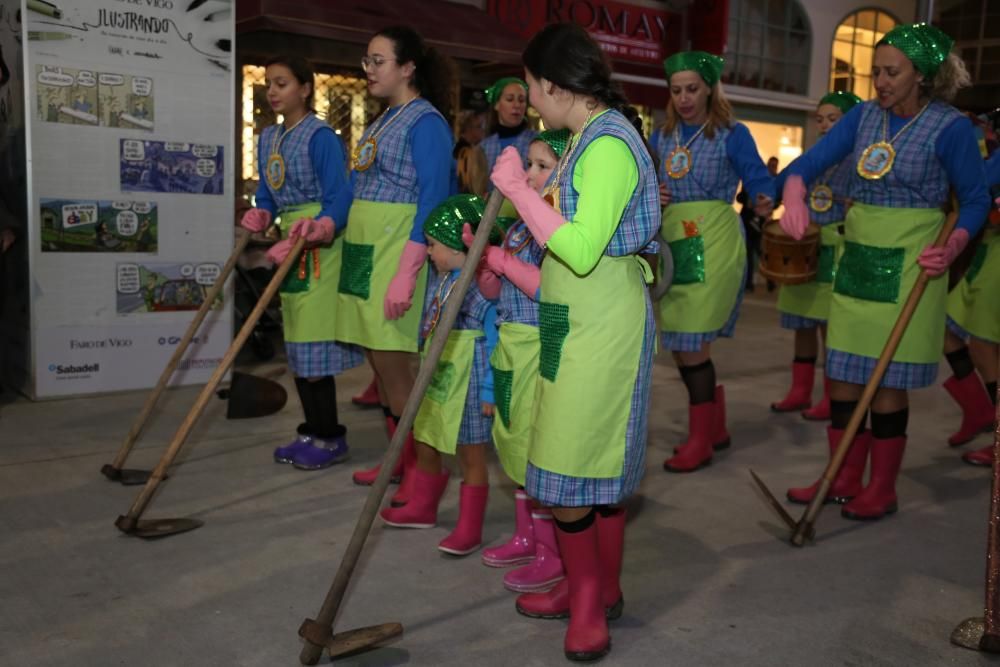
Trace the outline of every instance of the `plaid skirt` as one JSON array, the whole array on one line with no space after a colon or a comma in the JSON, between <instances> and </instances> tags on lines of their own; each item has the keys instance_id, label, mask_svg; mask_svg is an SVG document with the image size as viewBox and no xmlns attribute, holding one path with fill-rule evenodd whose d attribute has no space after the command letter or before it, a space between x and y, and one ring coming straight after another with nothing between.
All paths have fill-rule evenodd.
<instances>
[{"instance_id":1,"label":"plaid skirt","mask_svg":"<svg viewBox=\"0 0 1000 667\"><path fill-rule=\"evenodd\" d=\"M731 338L734 334L735 328L743 298L743 291L740 290L732 311L727 321L720 330L708 332L695 332L697 333L665 331L661 332L661 344L664 349L673 352L699 352L703 344L712 342L720 337Z\"/></svg>"},{"instance_id":2,"label":"plaid skirt","mask_svg":"<svg viewBox=\"0 0 1000 667\"><path fill-rule=\"evenodd\" d=\"M788 313L780 312L780 325L782 329L796 330L814 328L826 324L826 320L821 320Z\"/></svg>"},{"instance_id":3,"label":"plaid skirt","mask_svg":"<svg viewBox=\"0 0 1000 667\"><path fill-rule=\"evenodd\" d=\"M483 381L487 373L491 373L486 347L486 339L484 336L476 339L469 386L463 410L463 414L457 442L458 445L468 445L488 443L493 439L491 435L493 418L483 415L481 397Z\"/></svg>"},{"instance_id":4,"label":"plaid skirt","mask_svg":"<svg viewBox=\"0 0 1000 667\"><path fill-rule=\"evenodd\" d=\"M992 341L975 335L970 333L948 315L946 321L948 330L949 330L964 342L968 343L972 339L993 345L998 344L998 341Z\"/></svg>"},{"instance_id":5,"label":"plaid skirt","mask_svg":"<svg viewBox=\"0 0 1000 667\"><path fill-rule=\"evenodd\" d=\"M630 404L630 411L626 432L625 454L622 474L614 478L586 478L563 475L538 468L528 461L525 488L530 497L546 505L561 507L579 507L616 504L635 493L644 474L647 433L647 426L656 328L651 304L647 299L647 311L639 367Z\"/></svg>"},{"instance_id":6,"label":"plaid skirt","mask_svg":"<svg viewBox=\"0 0 1000 667\"><path fill-rule=\"evenodd\" d=\"M312 378L337 375L360 365L365 361L362 349L354 345L329 341L302 343L285 342L286 355L289 367L297 377Z\"/></svg>"},{"instance_id":7,"label":"plaid skirt","mask_svg":"<svg viewBox=\"0 0 1000 667\"><path fill-rule=\"evenodd\" d=\"M861 385L865 385L873 372L878 360L874 358L840 351L828 348L825 368L826 376L832 380ZM921 363L891 362L879 385L886 388L906 390L920 388L932 385L936 380L938 363Z\"/></svg>"}]
</instances>

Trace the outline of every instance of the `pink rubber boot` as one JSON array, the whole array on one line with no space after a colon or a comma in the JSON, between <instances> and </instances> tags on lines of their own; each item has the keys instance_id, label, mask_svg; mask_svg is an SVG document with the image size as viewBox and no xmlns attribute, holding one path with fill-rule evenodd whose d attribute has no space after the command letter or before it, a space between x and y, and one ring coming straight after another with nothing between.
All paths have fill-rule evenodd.
<instances>
[{"instance_id":1,"label":"pink rubber boot","mask_svg":"<svg viewBox=\"0 0 1000 667\"><path fill-rule=\"evenodd\" d=\"M385 508L379 513L385 524L399 528L431 528L436 525L438 505L447 485L449 473L446 469L436 475L424 472L418 467L414 467L412 473L414 477L414 487L410 499L405 506L394 508Z\"/></svg>"},{"instance_id":2,"label":"pink rubber boot","mask_svg":"<svg viewBox=\"0 0 1000 667\"><path fill-rule=\"evenodd\" d=\"M455 528L451 534L439 543L438 550L456 556L464 556L470 554L479 549L482 543L482 530L489 489L489 485L469 485L462 482L460 491L459 517Z\"/></svg>"},{"instance_id":3,"label":"pink rubber boot","mask_svg":"<svg viewBox=\"0 0 1000 667\"><path fill-rule=\"evenodd\" d=\"M412 431L408 434L400 457L402 478L398 489L391 499L390 503L392 507L400 507L406 504L410 497L414 485L412 471L416 466L417 457L414 437Z\"/></svg>"},{"instance_id":4,"label":"pink rubber boot","mask_svg":"<svg viewBox=\"0 0 1000 667\"><path fill-rule=\"evenodd\" d=\"M551 511L538 508L531 513L535 542L535 557L529 564L509 572L504 577L504 584L507 589L516 592L542 592L550 589L565 578L565 574L560 556Z\"/></svg>"},{"instance_id":5,"label":"pink rubber boot","mask_svg":"<svg viewBox=\"0 0 1000 667\"><path fill-rule=\"evenodd\" d=\"M531 512L530 501L526 493L520 489L515 492L515 532L509 541L499 546L483 550L482 561L488 567L508 567L529 563L535 558L535 540Z\"/></svg>"}]
</instances>

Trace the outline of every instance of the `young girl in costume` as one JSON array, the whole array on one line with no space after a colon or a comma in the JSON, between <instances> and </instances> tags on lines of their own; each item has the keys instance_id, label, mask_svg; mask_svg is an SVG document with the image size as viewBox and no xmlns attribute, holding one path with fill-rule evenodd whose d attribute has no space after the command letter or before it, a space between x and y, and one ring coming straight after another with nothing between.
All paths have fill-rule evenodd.
<instances>
[{"instance_id":1,"label":"young girl in costume","mask_svg":"<svg viewBox=\"0 0 1000 667\"><path fill-rule=\"evenodd\" d=\"M509 146L500 156L492 174L493 183L514 205L538 244L548 250L541 267L539 311L540 356L525 483L529 497L551 507L567 579L548 592L519 595L518 611L536 617L570 616L563 649L570 660L594 660L611 650L606 615L617 618L623 605L619 581L623 554L625 519L620 503L636 490L643 471L655 328L646 282L652 279L650 268L636 255L650 244L659 222L659 206L655 170L641 135L623 112L638 119L611 78L610 66L598 44L577 24L560 23L547 26L532 39L523 55L531 103L549 128L567 128L573 136L543 197L530 186L521 157Z\"/></svg>"},{"instance_id":2,"label":"young girl in costume","mask_svg":"<svg viewBox=\"0 0 1000 667\"><path fill-rule=\"evenodd\" d=\"M782 400L771 405L774 412L788 412L801 410L804 418L817 421L829 419L829 383L825 380L822 399L816 406L812 406L812 397L815 366L818 354L817 330L825 340L827 316L836 262L843 245L843 220L846 214L846 198L847 186L855 165L848 159L829 169L810 186L809 203L811 221L821 226L821 244L818 272L815 280L804 284L781 286L778 302L782 328L793 330L795 343L792 370L792 386ZM815 118L821 136L825 135L843 115L862 100L851 92L835 91L824 96L818 105Z\"/></svg>"},{"instance_id":3,"label":"young girl in costume","mask_svg":"<svg viewBox=\"0 0 1000 667\"><path fill-rule=\"evenodd\" d=\"M746 127L735 121L719 82L724 60L703 51L676 53L664 62L671 93L664 128L653 135L651 145L659 157L663 213L661 235L669 244L674 261L674 278L670 291L660 300L662 346L671 351L689 395L689 437L663 465L669 472L691 472L712 462L713 450L728 447L731 442L726 428L724 387L716 385L716 372L711 357L711 343L720 336L729 337L733 334L743 293L746 251L739 218L731 205L741 180L759 217L769 217L774 202L773 182Z\"/></svg>"},{"instance_id":4,"label":"young girl in costume","mask_svg":"<svg viewBox=\"0 0 1000 667\"><path fill-rule=\"evenodd\" d=\"M826 375L831 379L831 439L840 439L911 289L922 270L936 278L930 281L871 404L871 434L859 433L832 488L831 497L851 500L842 507L842 516L852 519L877 519L897 510L896 481L907 441L908 391L933 383L944 338L947 279L940 277L985 220L989 204L982 161L969 119L948 104L958 89L970 81L962 61L952 52L953 40L932 25L899 25L877 42L872 75L878 98L852 108L823 139L791 165L782 191L786 210L780 224L792 237L801 238L809 221L805 184L848 157L856 164L847 196L853 201L845 222L845 249L836 274L828 321ZM941 248L931 247L944 221L943 207L952 188L956 194L960 212L957 226ZM816 485L796 494L801 501L811 499ZM867 487L861 484L868 457L872 466ZM863 452L870 442L869 457Z\"/></svg>"},{"instance_id":5,"label":"young girl in costume","mask_svg":"<svg viewBox=\"0 0 1000 667\"><path fill-rule=\"evenodd\" d=\"M448 340L414 423L417 459L416 466L406 474L414 476L410 496L405 506L384 509L380 515L388 525L403 528L429 528L436 525L438 505L448 481L448 471L442 467L442 454L456 454L456 445L463 478L461 487L459 517L455 530L439 544L439 550L453 555L464 556L480 548L483 521L488 495L487 453L492 425L492 405L483 405L481 388L489 373L489 355L496 341L495 309L473 282L466 294L455 327L447 334ZM437 333L435 329L458 278L466 257L462 236L463 224L478 224L486 205L475 195L463 194L450 197L430 214L424 224L430 258L435 270L429 282L428 292L429 302L424 314L423 333L426 346Z\"/></svg>"},{"instance_id":6,"label":"young girl in costume","mask_svg":"<svg viewBox=\"0 0 1000 667\"><path fill-rule=\"evenodd\" d=\"M337 292L337 340L362 346L378 378L390 435L393 431L414 382L412 367L417 347L426 280L427 248L422 226L428 214L448 196L452 171L451 134L446 118L451 91L452 71L451 64L433 49L426 47L421 37L409 27L389 27L374 35L362 60L370 94L388 104L384 112L366 129L352 155L353 198L344 239L344 259ZM411 434L392 474L398 478L415 461ZM378 474L379 467L353 474L354 483L370 485ZM396 504L405 503L409 485L406 481L393 499Z\"/></svg>"},{"instance_id":7,"label":"young girl in costume","mask_svg":"<svg viewBox=\"0 0 1000 667\"><path fill-rule=\"evenodd\" d=\"M498 296L497 321L499 328L499 342L491 358L496 399L496 413L492 429L493 440L505 472L519 485L515 495L515 531L510 540L502 545L484 550L482 560L490 567L524 566L507 572L504 577L505 587L516 592L546 591L565 577L549 509L533 506L524 489L528 450L531 437L532 405L539 365L538 292L540 281L540 266L544 253L523 221L518 221L509 227L500 247L488 248L485 257L485 269L480 275L480 287L487 296ZM529 146L527 164L528 183L537 193L542 191L566 147L569 137L568 129L542 131Z\"/></svg>"},{"instance_id":8,"label":"young girl in costume","mask_svg":"<svg viewBox=\"0 0 1000 667\"><path fill-rule=\"evenodd\" d=\"M948 439L951 446L959 446L994 425L998 364L1000 353L1000 225L989 224L965 275L949 295L946 308L948 329L945 341L945 354L954 375L944 383L944 387L962 409L963 417L960 429ZM977 450L963 454L962 460L973 465L993 466L993 444ZM1000 187L1000 151L996 151L985 164L987 184Z\"/></svg>"},{"instance_id":9,"label":"young girl in costume","mask_svg":"<svg viewBox=\"0 0 1000 667\"><path fill-rule=\"evenodd\" d=\"M536 134L528 125L525 119L527 107L527 84L521 79L514 77L507 77L497 80L486 92L486 99L494 110L493 132L479 144L486 157L487 169L491 171L502 150L509 146L514 146L523 159L527 159L528 148ZM488 187L492 191L492 183Z\"/></svg>"},{"instance_id":10,"label":"young girl in costume","mask_svg":"<svg viewBox=\"0 0 1000 667\"><path fill-rule=\"evenodd\" d=\"M284 260L299 235L309 243L281 286L282 312L286 353L306 420L298 428L298 435L290 444L275 449L273 460L307 470L325 468L347 457L346 428L338 422L335 376L362 363L361 351L353 346L335 342L335 324L340 317L336 305L337 286L340 276L343 242L338 232L346 226L346 195L348 188L345 151L333 130L312 113L314 71L309 64L299 57L277 57L266 64L267 97L274 111L284 117L284 123L266 128L259 137L259 183L254 207L245 213L240 224L254 233L263 231L273 222L278 222L285 238L268 251L268 257L277 264Z\"/></svg>"}]
</instances>

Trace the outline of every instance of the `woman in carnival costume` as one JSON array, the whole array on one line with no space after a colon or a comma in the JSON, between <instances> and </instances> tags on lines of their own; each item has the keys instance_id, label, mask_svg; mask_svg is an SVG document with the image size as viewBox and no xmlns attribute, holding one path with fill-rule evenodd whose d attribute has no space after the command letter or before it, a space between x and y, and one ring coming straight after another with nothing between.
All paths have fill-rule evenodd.
<instances>
[{"instance_id":1,"label":"woman in carnival costume","mask_svg":"<svg viewBox=\"0 0 1000 667\"><path fill-rule=\"evenodd\" d=\"M507 146L514 146L523 159L527 160L528 148L536 133L529 127L525 118L528 101L528 86L522 79L515 77L507 77L497 80L486 92L486 100L494 109L493 131L479 145L486 157L487 169L491 171L500 154ZM492 190L491 183L488 188Z\"/></svg>"},{"instance_id":2,"label":"woman in carnival costume","mask_svg":"<svg viewBox=\"0 0 1000 667\"><path fill-rule=\"evenodd\" d=\"M774 204L773 182L746 127L735 120L719 81L723 66L723 58L697 50L674 54L664 62L670 93L665 126L651 138L652 148L659 155L661 200L663 211L661 235L669 244L675 262L672 289L659 301L663 346L672 353L688 392L689 437L663 465L669 472L691 472L711 463L713 451L730 446L730 438L726 428L724 389L716 383L716 371L711 358L711 343L719 337L732 337L743 294L746 250L739 219L731 205L741 180L759 217L769 217Z\"/></svg>"},{"instance_id":3,"label":"woman in carnival costume","mask_svg":"<svg viewBox=\"0 0 1000 667\"><path fill-rule=\"evenodd\" d=\"M278 219L285 237L268 251L268 258L277 264L283 261L300 235L309 243L281 286L282 317L286 352L305 418L294 441L273 451L274 461L309 470L321 469L342 461L347 457L346 428L338 422L335 376L362 363L361 350L335 341L335 325L341 316L337 310L336 298L343 248L341 231L347 222L346 204L349 200L345 151L334 131L312 113L314 75L310 64L299 57L275 57L265 65L267 96L275 112L283 116L284 123L267 127L260 136L258 153L260 181L256 196L256 206L245 213L240 224L252 232L262 232Z\"/></svg>"},{"instance_id":4,"label":"woman in carnival costume","mask_svg":"<svg viewBox=\"0 0 1000 667\"><path fill-rule=\"evenodd\" d=\"M537 243L548 251L542 264L539 309L540 358L525 484L529 496L552 508L567 584L545 593L525 593L518 598L517 608L543 618L570 614L563 650L569 660L596 660L611 650L607 619L621 614L622 599L619 581L624 545L625 514L619 504L636 490L643 471L655 328L646 282L652 279L650 268L637 255L651 242L659 222L658 195L653 161L633 123L638 118L612 80L610 67L599 45L579 25L564 23L545 26L530 42L523 55L531 103L549 128L571 130L572 138L543 197L530 186L520 154L510 146L501 155L492 173L493 184L512 202Z\"/></svg>"},{"instance_id":5,"label":"woman in carnival costume","mask_svg":"<svg viewBox=\"0 0 1000 667\"><path fill-rule=\"evenodd\" d=\"M816 279L805 284L781 286L778 302L782 328L794 331L794 358L792 366L792 385L783 400L770 405L774 412L788 412L801 410L805 419L820 421L830 419L829 382L824 379L824 394L817 406L812 406L815 364L819 353L817 331L825 340L826 332L826 321L837 259L843 246L843 223L848 203L846 195L848 184L855 166L849 158L829 169L809 186L809 204L811 221L821 227L821 244L818 269ZM834 91L824 96L817 107L815 119L821 136L825 135L849 110L862 101L858 96L846 91Z\"/></svg>"},{"instance_id":6,"label":"woman in carnival costume","mask_svg":"<svg viewBox=\"0 0 1000 667\"><path fill-rule=\"evenodd\" d=\"M849 519L877 519L897 510L896 481L907 443L908 391L933 384L944 339L947 280L940 277L984 222L989 204L982 161L969 119L948 103L970 79L960 58L952 52L953 40L934 26L923 24L898 25L876 44L872 77L878 98L852 108L822 140L790 166L783 191L786 210L780 224L792 237L801 238L809 221L804 182L811 182L830 167L849 157L857 166L847 194L853 203L845 221L845 246L835 279L828 323L826 373L831 381L831 442L838 440L852 414L903 305L921 270L933 276L871 403L871 433L859 431L827 499L846 503L841 514ZM931 246L945 221L942 209L953 188L960 207L958 224L941 248ZM818 485L788 492L799 503L811 499ZM872 465L867 486L861 485L867 460Z\"/></svg>"}]
</instances>

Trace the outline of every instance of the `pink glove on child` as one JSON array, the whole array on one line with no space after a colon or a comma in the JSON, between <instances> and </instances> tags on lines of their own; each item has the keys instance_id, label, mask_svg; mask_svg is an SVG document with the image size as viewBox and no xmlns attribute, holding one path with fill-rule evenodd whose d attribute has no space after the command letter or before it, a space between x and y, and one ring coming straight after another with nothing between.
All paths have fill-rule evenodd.
<instances>
[{"instance_id":1,"label":"pink glove on child","mask_svg":"<svg viewBox=\"0 0 1000 667\"><path fill-rule=\"evenodd\" d=\"M779 222L781 229L796 240L802 239L809 223L809 214L805 202L806 189L802 178L796 175L792 175L787 178L783 188L783 201L785 209L782 217Z\"/></svg>"},{"instance_id":2,"label":"pink glove on child","mask_svg":"<svg viewBox=\"0 0 1000 667\"><path fill-rule=\"evenodd\" d=\"M427 260L427 246L408 239L399 261L398 270L390 282L384 300L384 315L389 320L396 320L402 317L412 305L412 299L416 282L419 272Z\"/></svg>"},{"instance_id":3,"label":"pink glove on child","mask_svg":"<svg viewBox=\"0 0 1000 667\"><path fill-rule=\"evenodd\" d=\"M945 244L939 247L927 246L917 259L918 263L930 277L937 277L946 272L948 268L969 242L969 233L963 229L954 229Z\"/></svg>"},{"instance_id":4,"label":"pink glove on child","mask_svg":"<svg viewBox=\"0 0 1000 667\"><path fill-rule=\"evenodd\" d=\"M257 208L251 208L245 212L240 222L240 226L252 232L257 233L262 232L267 229L271 222L271 213L265 209Z\"/></svg>"},{"instance_id":5,"label":"pink glove on child","mask_svg":"<svg viewBox=\"0 0 1000 667\"><path fill-rule=\"evenodd\" d=\"M295 243L290 239L284 239L274 244L266 253L267 259L276 265L280 265L287 257Z\"/></svg>"},{"instance_id":6,"label":"pink glove on child","mask_svg":"<svg viewBox=\"0 0 1000 667\"><path fill-rule=\"evenodd\" d=\"M335 233L335 226L333 221L328 215L317 219L307 218L301 218L294 223L289 231L288 238L293 240L301 236L310 244L324 245L329 243L333 240Z\"/></svg>"},{"instance_id":7,"label":"pink glove on child","mask_svg":"<svg viewBox=\"0 0 1000 667\"><path fill-rule=\"evenodd\" d=\"M512 202L538 243L544 247L555 231L568 222L534 190L530 187L522 163L522 159L514 146L507 146L497 160L491 174L491 179L495 186Z\"/></svg>"}]
</instances>

